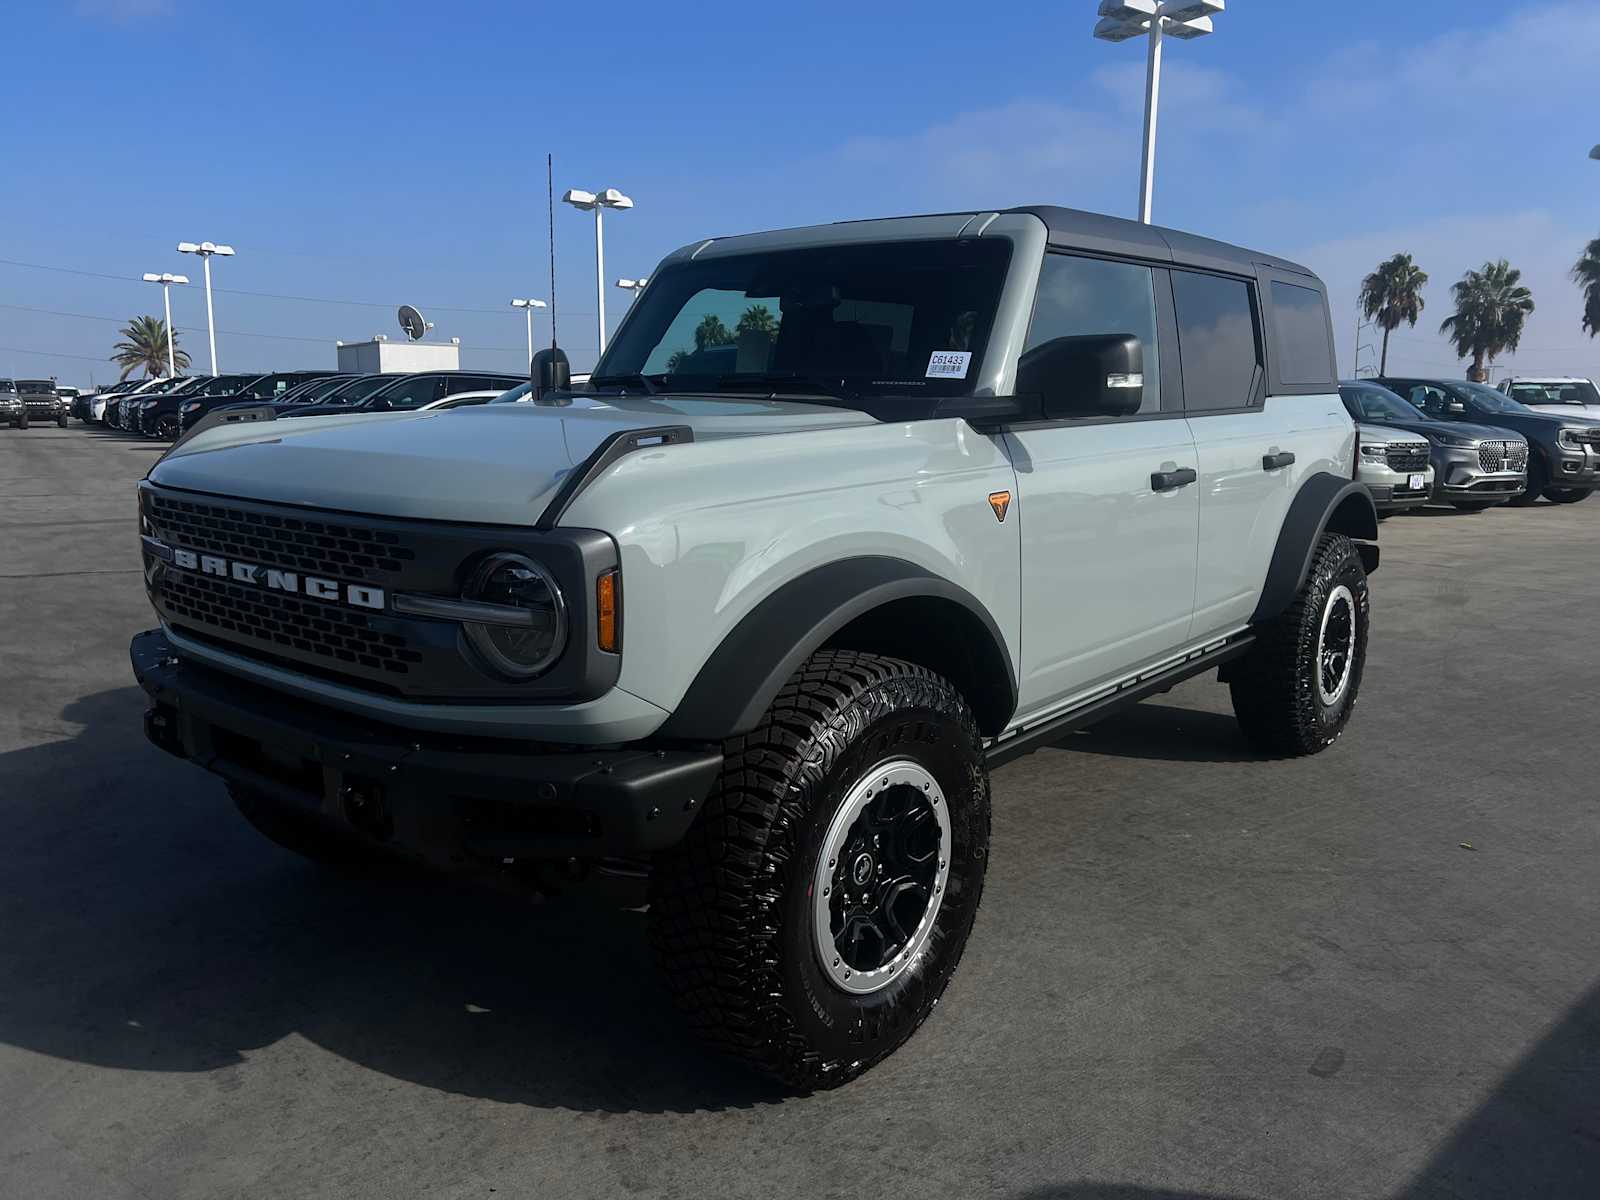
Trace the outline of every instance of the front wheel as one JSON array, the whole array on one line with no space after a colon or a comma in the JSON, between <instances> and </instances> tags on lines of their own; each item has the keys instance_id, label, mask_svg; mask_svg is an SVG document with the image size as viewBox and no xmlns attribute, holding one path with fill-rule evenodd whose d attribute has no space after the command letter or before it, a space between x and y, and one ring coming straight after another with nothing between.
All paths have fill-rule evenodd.
<instances>
[{"instance_id":1,"label":"front wheel","mask_svg":"<svg viewBox=\"0 0 1600 1200\"><path fill-rule=\"evenodd\" d=\"M1590 489L1574 488L1550 488L1543 493L1546 499L1556 504L1568 504L1577 503L1587 499L1591 493Z\"/></svg>"},{"instance_id":2,"label":"front wheel","mask_svg":"<svg viewBox=\"0 0 1600 1200\"><path fill-rule=\"evenodd\" d=\"M62 414L57 417L57 424L59 428L67 428L69 424L69 418L66 414Z\"/></svg>"},{"instance_id":3,"label":"front wheel","mask_svg":"<svg viewBox=\"0 0 1600 1200\"><path fill-rule=\"evenodd\" d=\"M16 420L15 427L24 430L29 428L29 417L25 410L24 412L20 413Z\"/></svg>"},{"instance_id":4,"label":"front wheel","mask_svg":"<svg viewBox=\"0 0 1600 1200\"><path fill-rule=\"evenodd\" d=\"M171 441L176 440L179 433L177 415L163 415L157 423L156 436L160 439Z\"/></svg>"},{"instance_id":5,"label":"front wheel","mask_svg":"<svg viewBox=\"0 0 1600 1200\"><path fill-rule=\"evenodd\" d=\"M1363 673L1369 621L1368 580L1357 548L1349 538L1339 534L1322 535L1307 580L1287 610L1258 629L1256 645L1235 666L1229 681L1233 706L1242 731L1254 745L1267 752L1293 756L1317 753L1334 743L1353 712Z\"/></svg>"},{"instance_id":6,"label":"front wheel","mask_svg":"<svg viewBox=\"0 0 1600 1200\"><path fill-rule=\"evenodd\" d=\"M1534 505L1547 488L1548 475L1541 462L1535 457L1530 457L1527 472L1527 484L1525 490L1512 498L1509 502L1511 506L1524 507Z\"/></svg>"},{"instance_id":7,"label":"front wheel","mask_svg":"<svg viewBox=\"0 0 1600 1200\"><path fill-rule=\"evenodd\" d=\"M930 1014L956 969L973 925L983 888L990 830L990 797L981 736L962 696L947 680L915 664L869 654L839 651L814 654L784 686L756 731L727 742L724 771L687 839L660 858L652 875L651 909L654 943L670 989L692 1026L706 1041L797 1089L831 1088L851 1080L904 1044Z\"/></svg>"}]
</instances>

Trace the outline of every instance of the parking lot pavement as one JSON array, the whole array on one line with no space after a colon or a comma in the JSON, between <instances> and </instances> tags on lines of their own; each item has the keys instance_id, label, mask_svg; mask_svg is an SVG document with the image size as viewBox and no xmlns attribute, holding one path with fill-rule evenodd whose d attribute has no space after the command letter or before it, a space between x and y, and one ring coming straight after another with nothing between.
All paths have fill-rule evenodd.
<instances>
[{"instance_id":1,"label":"parking lot pavement","mask_svg":"<svg viewBox=\"0 0 1600 1200\"><path fill-rule=\"evenodd\" d=\"M152 619L140 587L132 488L159 452L147 443L77 426L0 432L0 1196L30 1197L728 1196L1295 1197L1600 1196L1600 839L1593 752L1600 655L1600 500L1564 508L1408 515L1385 522L1363 699L1343 741L1311 761L1261 761L1238 738L1223 689L1203 679L997 772L992 870L974 941L941 1008L906 1049L838 1093L788 1099L733 1067L706 1060L682 1031L648 962L642 914L556 902L534 905L427 878L331 876L268 844L237 819L215 779L146 747L125 646Z\"/></svg>"}]
</instances>

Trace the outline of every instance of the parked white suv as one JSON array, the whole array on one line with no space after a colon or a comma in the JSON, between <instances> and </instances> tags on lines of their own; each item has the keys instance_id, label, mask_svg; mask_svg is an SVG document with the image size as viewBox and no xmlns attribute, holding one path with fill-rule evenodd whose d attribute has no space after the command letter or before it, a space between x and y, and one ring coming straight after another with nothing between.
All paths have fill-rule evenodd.
<instances>
[{"instance_id":1,"label":"parked white suv","mask_svg":"<svg viewBox=\"0 0 1600 1200\"><path fill-rule=\"evenodd\" d=\"M990 769L1187 677L1218 670L1247 737L1270 754L1313 754L1344 730L1362 684L1377 517L1354 468L1355 429L1338 396L1325 287L1303 267L1244 249L1122 220L1046 207L841 224L695 242L659 265L582 392L544 391L532 402L215 426L181 443L153 468L138 495L146 581L161 624L132 642L151 741L226 778L239 809L269 837L317 859L387 852L549 887L594 867L647 873L658 957L689 1020L714 1044L801 1089L836 1086L889 1055L928 1017L957 966L979 907L990 849Z\"/></svg>"},{"instance_id":2,"label":"parked white suv","mask_svg":"<svg viewBox=\"0 0 1600 1200\"><path fill-rule=\"evenodd\" d=\"M1590 379L1578 377L1507 377L1497 387L1509 397L1534 410L1573 416L1600 417L1600 391Z\"/></svg>"}]
</instances>

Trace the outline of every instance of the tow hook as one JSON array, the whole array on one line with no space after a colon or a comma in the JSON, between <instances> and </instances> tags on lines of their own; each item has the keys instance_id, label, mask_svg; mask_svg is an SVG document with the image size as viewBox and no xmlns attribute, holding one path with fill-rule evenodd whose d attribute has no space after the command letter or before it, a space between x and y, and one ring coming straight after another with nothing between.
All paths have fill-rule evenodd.
<instances>
[{"instance_id":1,"label":"tow hook","mask_svg":"<svg viewBox=\"0 0 1600 1200\"><path fill-rule=\"evenodd\" d=\"M354 828L378 840L387 840L393 835L393 822L386 803L381 785L368 780L352 779L341 787L340 798L345 818Z\"/></svg>"}]
</instances>

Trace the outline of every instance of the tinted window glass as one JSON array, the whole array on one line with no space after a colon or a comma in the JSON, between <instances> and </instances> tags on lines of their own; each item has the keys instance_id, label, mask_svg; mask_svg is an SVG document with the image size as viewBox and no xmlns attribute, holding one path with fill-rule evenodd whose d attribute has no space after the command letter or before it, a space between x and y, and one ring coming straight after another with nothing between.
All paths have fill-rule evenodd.
<instances>
[{"instance_id":1,"label":"tinted window glass","mask_svg":"<svg viewBox=\"0 0 1600 1200\"><path fill-rule=\"evenodd\" d=\"M1322 295L1316 290L1273 280L1271 284L1273 330L1278 376L1284 384L1321 384L1331 382L1335 373L1328 321Z\"/></svg>"},{"instance_id":2,"label":"tinted window glass","mask_svg":"<svg viewBox=\"0 0 1600 1200\"><path fill-rule=\"evenodd\" d=\"M1037 296L1025 351L1060 337L1112 334L1129 334L1139 337L1143 351L1144 390L1140 413L1158 412L1161 408L1160 365L1157 340L1153 277L1151 268L1050 253L1042 266Z\"/></svg>"},{"instance_id":3,"label":"tinted window glass","mask_svg":"<svg viewBox=\"0 0 1600 1200\"><path fill-rule=\"evenodd\" d=\"M590 381L600 388L642 373L669 390L782 391L826 395L859 392L917 397L970 394L982 371L981 360L1011 252L1001 238L958 242L860 244L713 257L670 266L651 279Z\"/></svg>"},{"instance_id":4,"label":"tinted window glass","mask_svg":"<svg viewBox=\"0 0 1600 1200\"><path fill-rule=\"evenodd\" d=\"M1250 403L1260 362L1259 341L1251 285L1243 281L1176 270L1171 273L1179 334L1186 410L1193 411L1238 408Z\"/></svg>"},{"instance_id":5,"label":"tinted window glass","mask_svg":"<svg viewBox=\"0 0 1600 1200\"><path fill-rule=\"evenodd\" d=\"M393 409L412 409L442 396L442 378L435 376L423 376L404 379L372 398L386 400Z\"/></svg>"}]
</instances>

